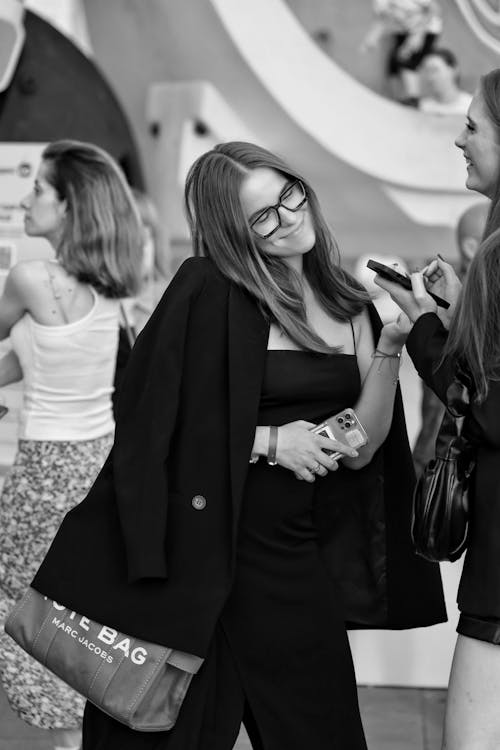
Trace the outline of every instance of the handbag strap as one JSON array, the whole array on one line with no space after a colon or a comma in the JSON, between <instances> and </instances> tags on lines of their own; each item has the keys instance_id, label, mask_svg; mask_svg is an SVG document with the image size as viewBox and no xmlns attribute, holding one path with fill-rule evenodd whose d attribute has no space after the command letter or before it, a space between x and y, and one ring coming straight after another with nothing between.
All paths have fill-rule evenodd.
<instances>
[{"instance_id":1,"label":"handbag strap","mask_svg":"<svg viewBox=\"0 0 500 750\"><path fill-rule=\"evenodd\" d=\"M443 457L447 454L450 443L456 440L461 436L464 422L464 417L453 417L446 409L436 438L435 445L435 455Z\"/></svg>"},{"instance_id":2,"label":"handbag strap","mask_svg":"<svg viewBox=\"0 0 500 750\"><path fill-rule=\"evenodd\" d=\"M136 336L135 332L131 326L128 319L125 308L122 301L120 299L119 306L120 312L122 320L122 325L125 330L128 342L131 348L133 348L135 342Z\"/></svg>"}]
</instances>

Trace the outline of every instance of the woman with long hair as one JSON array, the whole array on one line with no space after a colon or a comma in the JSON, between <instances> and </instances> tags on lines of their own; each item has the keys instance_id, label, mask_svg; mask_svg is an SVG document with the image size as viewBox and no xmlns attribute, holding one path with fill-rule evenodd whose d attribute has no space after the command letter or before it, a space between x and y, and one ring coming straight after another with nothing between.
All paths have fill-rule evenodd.
<instances>
[{"instance_id":1,"label":"woman with long hair","mask_svg":"<svg viewBox=\"0 0 500 750\"><path fill-rule=\"evenodd\" d=\"M141 229L136 206L119 167L109 155L94 145L72 141L57 141L45 147L32 192L21 202L25 213L25 231L29 236L47 238L55 252L55 259L20 262L9 272L0 301L0 339L11 338L12 350L0 363L0 385L24 378L18 447L14 463L6 476L0 501L0 610L2 618L29 585L65 513L85 496L112 446L114 427L111 399L117 349L120 298L136 293L140 282ZM55 747L79 747L84 700L27 656L4 634L0 639L0 662L2 682L14 711L28 723L52 731Z\"/></svg>"},{"instance_id":2,"label":"woman with long hair","mask_svg":"<svg viewBox=\"0 0 500 750\"><path fill-rule=\"evenodd\" d=\"M500 687L500 441L500 68L482 77L469 109L465 128L454 143L463 151L467 168L467 187L491 198L491 206L481 245L471 262L462 288L453 268L439 258L426 269L427 288L451 301L451 313L438 317L435 303L428 294L421 273L413 276L414 293L405 292L381 279L377 282L388 291L415 324L407 342L408 350L421 376L445 404L465 415L463 431L476 448L476 468L473 478L473 495L470 510L470 533L458 595L460 614L457 640L450 678L445 721L443 747L447 750L492 750L500 746L500 715L498 711L497 697ZM449 401L456 389L448 390L456 379L469 393L462 404Z\"/></svg>"},{"instance_id":3,"label":"woman with long hair","mask_svg":"<svg viewBox=\"0 0 500 750\"><path fill-rule=\"evenodd\" d=\"M84 750L139 748L174 750L232 749L243 720L254 748L365 750L345 620L366 626L408 627L436 622L444 617L439 571L411 554L409 534L411 463L397 383L400 351L406 337L405 321L380 326L366 292L339 264L336 247L309 182L277 156L253 144L234 142L219 145L196 160L187 177L186 201L196 257L185 260L135 344L120 393L113 453L84 502L67 516L33 583L41 593L122 631L205 659L192 681L175 726L168 732L151 734L130 730L88 703L84 720ZM370 439L358 452L341 442L311 431L321 420L353 406ZM80 563L62 581L56 573L71 553ZM339 450L341 462L329 454Z\"/></svg>"}]
</instances>

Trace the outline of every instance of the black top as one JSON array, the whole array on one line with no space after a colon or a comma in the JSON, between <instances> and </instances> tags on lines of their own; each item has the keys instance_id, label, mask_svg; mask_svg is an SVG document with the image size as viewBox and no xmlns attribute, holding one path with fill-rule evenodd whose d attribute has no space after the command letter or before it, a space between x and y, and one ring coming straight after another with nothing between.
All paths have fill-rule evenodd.
<instances>
[{"instance_id":1,"label":"black top","mask_svg":"<svg viewBox=\"0 0 500 750\"><path fill-rule=\"evenodd\" d=\"M477 444L477 463L473 483L473 493L468 545L458 595L458 605L461 611L467 614L485 617L500 618L500 381L490 381L488 397L481 405L471 404L464 425L464 433ZM436 372L448 334L437 315L429 313L420 317L414 325L407 342L407 349L421 377L435 392L442 401L446 404L446 390L455 378L454 363L447 361Z\"/></svg>"},{"instance_id":2,"label":"black top","mask_svg":"<svg viewBox=\"0 0 500 750\"><path fill-rule=\"evenodd\" d=\"M281 424L300 419L318 423L330 416L346 408L351 408L359 397L360 387L360 379L356 356L342 353L320 354L298 350L271 350L267 353L259 412L259 424Z\"/></svg>"}]
</instances>

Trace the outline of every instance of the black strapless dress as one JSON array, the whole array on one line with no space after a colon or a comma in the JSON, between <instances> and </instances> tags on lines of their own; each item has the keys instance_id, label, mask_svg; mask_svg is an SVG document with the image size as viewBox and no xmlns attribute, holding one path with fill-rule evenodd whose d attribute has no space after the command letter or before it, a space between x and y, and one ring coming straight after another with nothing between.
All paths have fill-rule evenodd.
<instances>
[{"instance_id":1,"label":"black strapless dress","mask_svg":"<svg viewBox=\"0 0 500 750\"><path fill-rule=\"evenodd\" d=\"M209 655L198 675L194 678L173 731L154 735L140 734L126 729L88 705L86 712L84 750L122 750L126 748L166 750L231 750L243 720L255 750L367 750L359 713L353 665L344 624L341 597L320 560L317 533L312 517L316 502L335 502L336 472L310 483L297 480L293 473L279 466L271 467L263 460L249 467L239 527L236 574L233 589L221 615ZM317 422L355 403L361 390L356 355L318 355L301 351L268 351L258 424L280 425L301 419Z\"/></svg>"}]
</instances>

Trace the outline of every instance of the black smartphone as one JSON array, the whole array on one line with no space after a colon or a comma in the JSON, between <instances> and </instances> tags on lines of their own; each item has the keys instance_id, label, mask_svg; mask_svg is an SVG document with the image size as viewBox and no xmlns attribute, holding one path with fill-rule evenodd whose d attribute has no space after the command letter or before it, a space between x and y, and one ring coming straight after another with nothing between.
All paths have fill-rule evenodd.
<instances>
[{"instance_id":1,"label":"black smartphone","mask_svg":"<svg viewBox=\"0 0 500 750\"><path fill-rule=\"evenodd\" d=\"M367 261L367 267L388 280L399 284L406 289L412 290L411 279L399 273L395 269L371 259ZM431 292L427 292L435 301L437 305L445 309L449 309L450 305L447 301Z\"/></svg>"}]
</instances>

